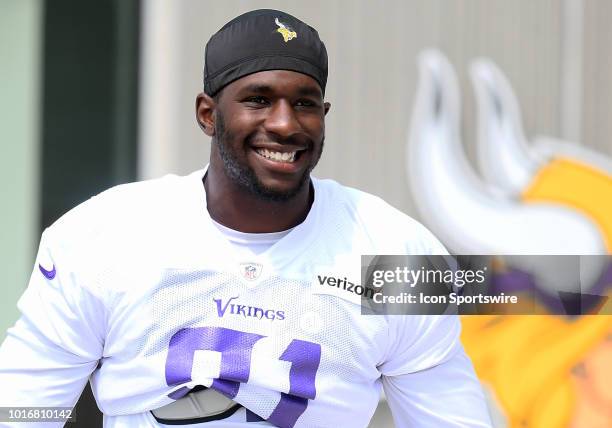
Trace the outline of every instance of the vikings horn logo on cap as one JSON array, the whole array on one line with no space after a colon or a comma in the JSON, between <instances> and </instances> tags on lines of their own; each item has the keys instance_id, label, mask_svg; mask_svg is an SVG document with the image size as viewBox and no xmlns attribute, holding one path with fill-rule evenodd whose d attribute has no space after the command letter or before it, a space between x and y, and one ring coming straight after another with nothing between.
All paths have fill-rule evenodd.
<instances>
[{"instance_id":1,"label":"vikings horn logo on cap","mask_svg":"<svg viewBox=\"0 0 612 428\"><path fill-rule=\"evenodd\" d=\"M278 18L275 18L275 22L278 27L279 27L276 31L282 35L285 42L287 42L293 39L293 38L297 38L297 33L294 31L289 27L281 22L280 22Z\"/></svg>"}]
</instances>

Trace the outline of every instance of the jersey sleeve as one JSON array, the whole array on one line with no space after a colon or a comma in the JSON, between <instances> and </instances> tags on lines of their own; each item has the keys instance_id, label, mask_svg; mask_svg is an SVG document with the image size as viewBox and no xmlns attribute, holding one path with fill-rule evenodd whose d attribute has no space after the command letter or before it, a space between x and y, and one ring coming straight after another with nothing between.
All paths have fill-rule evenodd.
<instances>
[{"instance_id":1,"label":"jersey sleeve","mask_svg":"<svg viewBox=\"0 0 612 428\"><path fill-rule=\"evenodd\" d=\"M18 406L71 407L75 405L89 377L101 358L104 344L106 311L102 296L86 286L86 280L78 273L75 259L65 249L65 241L55 238L49 228L43 235L29 285L17 304L22 315L15 325L9 329L0 350L0 407Z\"/></svg>"},{"instance_id":2,"label":"jersey sleeve","mask_svg":"<svg viewBox=\"0 0 612 428\"><path fill-rule=\"evenodd\" d=\"M397 428L420 427L490 427L491 423L481 386L459 340L460 322L458 316L448 315L433 315L429 316L403 316L392 332L394 346L388 351L387 359L378 367L382 374L383 387Z\"/></svg>"},{"instance_id":3,"label":"jersey sleeve","mask_svg":"<svg viewBox=\"0 0 612 428\"><path fill-rule=\"evenodd\" d=\"M460 345L450 358L442 363L425 370L396 376L383 376L383 387L392 413L396 428L417 427L421 428L434 427L491 427L492 425L480 384L475 375L469 359L465 354Z\"/></svg>"}]
</instances>

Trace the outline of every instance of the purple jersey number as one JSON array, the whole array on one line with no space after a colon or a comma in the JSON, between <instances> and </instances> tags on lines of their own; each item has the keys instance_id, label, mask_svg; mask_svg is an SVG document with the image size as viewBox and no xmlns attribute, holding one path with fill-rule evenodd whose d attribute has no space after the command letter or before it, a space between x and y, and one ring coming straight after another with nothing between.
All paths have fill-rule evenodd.
<instances>
[{"instance_id":1,"label":"purple jersey number","mask_svg":"<svg viewBox=\"0 0 612 428\"><path fill-rule=\"evenodd\" d=\"M208 350L221 352L221 363L219 379L213 379L212 388L231 398L236 397L241 382L245 384L249 380L252 349L256 342L266 336L219 327L182 328L170 338L168 355L165 369L166 381L169 386L190 382L195 350ZM278 427L293 427L298 418L307 408L309 399L314 399L316 395L315 380L320 361L321 353L320 344L294 339L280 356L279 360L291 362L289 377L290 389L288 394L282 393L280 401L267 420ZM189 388L184 387L170 394L170 398L177 399L189 393Z\"/></svg>"}]
</instances>

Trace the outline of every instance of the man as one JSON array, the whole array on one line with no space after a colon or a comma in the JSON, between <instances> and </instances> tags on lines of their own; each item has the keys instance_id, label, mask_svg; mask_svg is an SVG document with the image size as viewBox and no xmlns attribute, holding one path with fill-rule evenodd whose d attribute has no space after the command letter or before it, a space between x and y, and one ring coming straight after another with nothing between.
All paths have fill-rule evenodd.
<instances>
[{"instance_id":1,"label":"man","mask_svg":"<svg viewBox=\"0 0 612 428\"><path fill-rule=\"evenodd\" d=\"M9 332L0 352L0 406L73 406L89 377L107 427L143 427L183 424L222 427L247 427L255 424L288 427L366 427L377 405L382 383L397 426L489 426L480 387L458 340L460 326L457 317L361 316L360 296L344 285L358 283L360 254L445 254L445 250L425 228L374 196L309 176L323 152L324 118L331 106L323 100L327 77L327 52L316 31L292 16L275 10L257 10L234 18L209 40L205 53L204 92L197 97L196 114L201 128L213 138L209 167L185 177L170 176L147 182L118 186L73 209L44 232L31 282L19 304L23 316Z\"/></svg>"}]
</instances>

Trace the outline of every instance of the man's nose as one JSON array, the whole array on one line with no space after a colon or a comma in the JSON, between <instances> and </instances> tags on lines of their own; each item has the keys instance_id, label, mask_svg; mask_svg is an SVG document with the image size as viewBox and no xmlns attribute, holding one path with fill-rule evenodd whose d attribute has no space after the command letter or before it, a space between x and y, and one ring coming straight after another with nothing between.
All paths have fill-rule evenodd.
<instances>
[{"instance_id":1,"label":"man's nose","mask_svg":"<svg viewBox=\"0 0 612 428\"><path fill-rule=\"evenodd\" d=\"M281 100L273 105L265 122L265 126L266 130L285 138L290 136L301 130L301 126L296 116L296 113L292 105L288 101Z\"/></svg>"}]
</instances>

